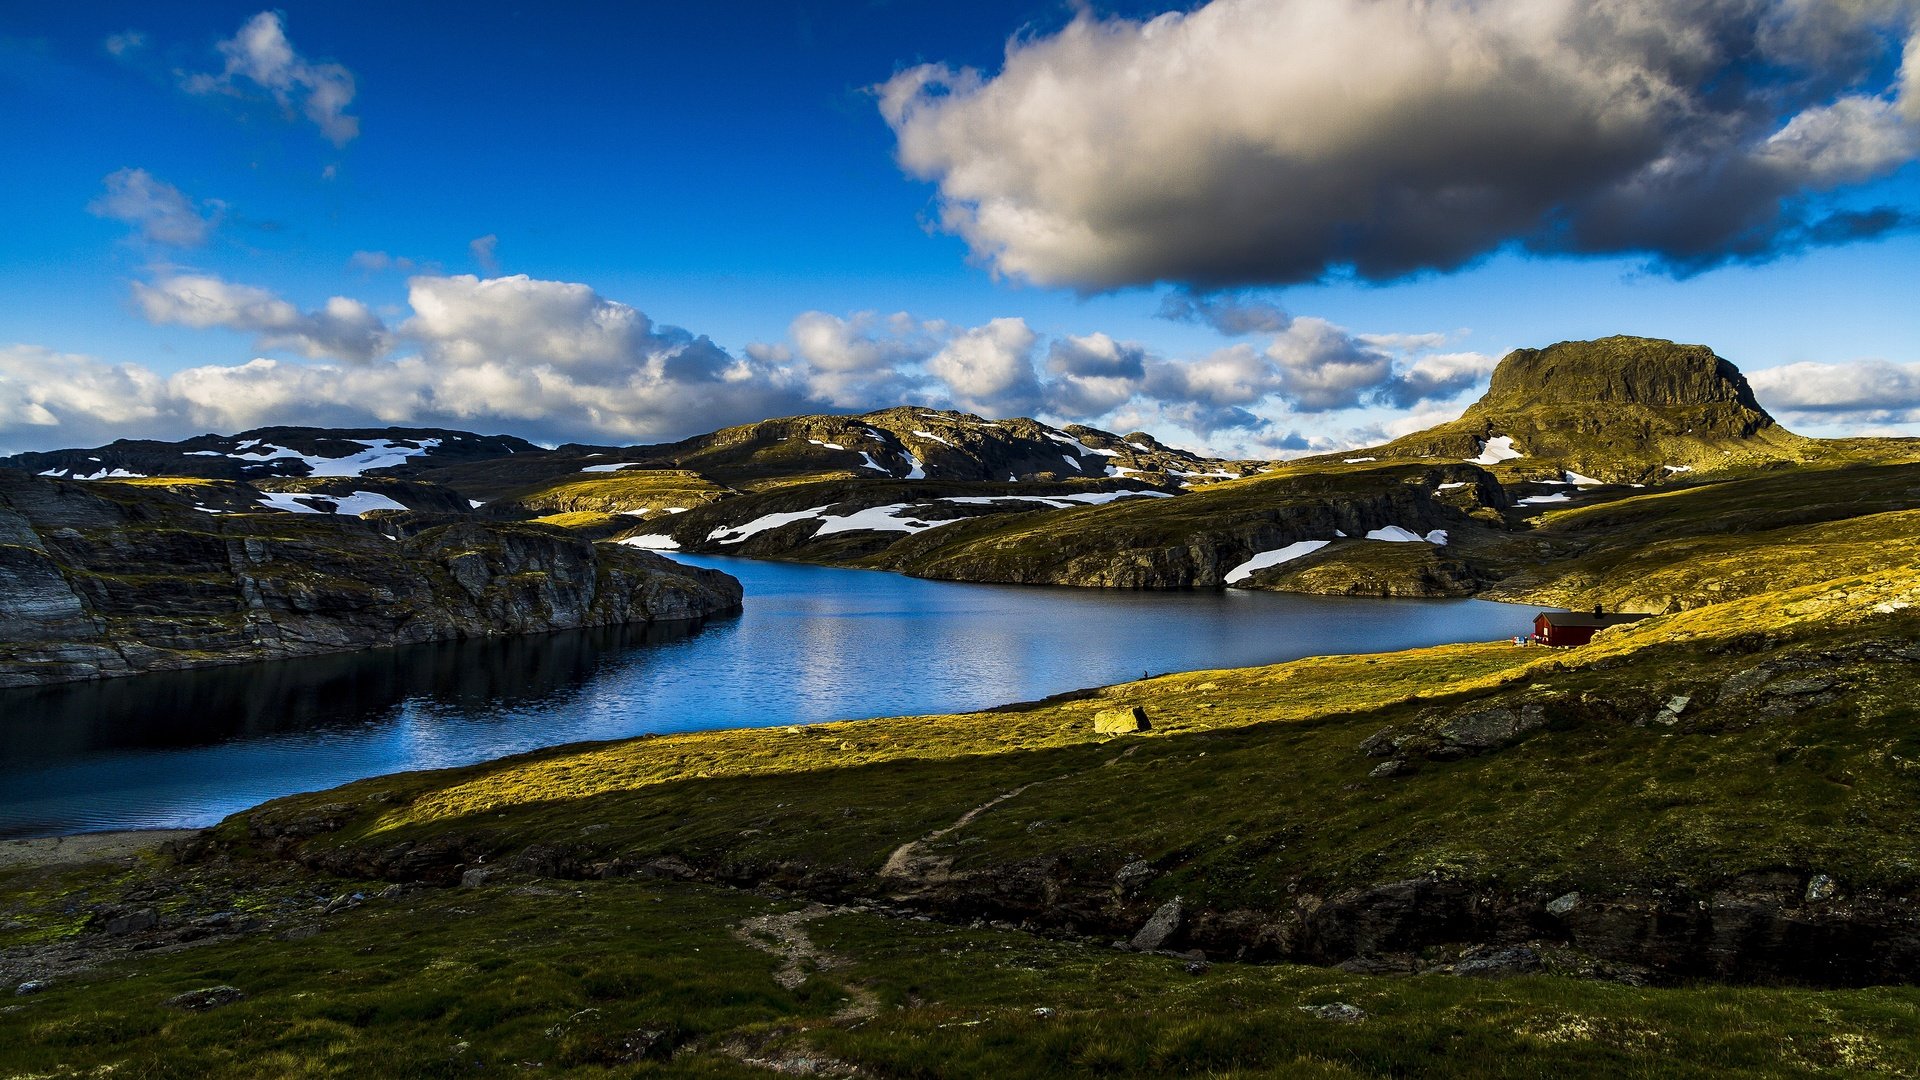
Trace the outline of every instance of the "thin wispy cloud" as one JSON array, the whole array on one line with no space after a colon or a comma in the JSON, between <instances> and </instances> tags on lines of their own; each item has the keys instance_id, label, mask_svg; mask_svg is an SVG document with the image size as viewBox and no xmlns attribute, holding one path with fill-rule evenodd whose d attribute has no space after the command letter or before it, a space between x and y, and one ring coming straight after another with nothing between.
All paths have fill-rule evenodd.
<instances>
[{"instance_id":1,"label":"thin wispy cloud","mask_svg":"<svg viewBox=\"0 0 1920 1080\"><path fill-rule=\"evenodd\" d=\"M156 244L186 248L197 247L204 244L223 216L225 204L215 199L199 204L176 187L139 168L123 168L107 176L103 182L104 191L87 205L88 211L96 216L120 221L133 226L142 238Z\"/></svg>"},{"instance_id":2,"label":"thin wispy cloud","mask_svg":"<svg viewBox=\"0 0 1920 1080\"><path fill-rule=\"evenodd\" d=\"M291 115L296 111L314 124L335 147L343 146L358 136L360 119L347 113L357 91L354 74L340 63L312 61L301 55L289 41L281 14L269 10L250 17L233 37L219 42L217 48L226 63L218 73L192 73L182 77L182 87L194 94L241 94L262 90Z\"/></svg>"}]
</instances>

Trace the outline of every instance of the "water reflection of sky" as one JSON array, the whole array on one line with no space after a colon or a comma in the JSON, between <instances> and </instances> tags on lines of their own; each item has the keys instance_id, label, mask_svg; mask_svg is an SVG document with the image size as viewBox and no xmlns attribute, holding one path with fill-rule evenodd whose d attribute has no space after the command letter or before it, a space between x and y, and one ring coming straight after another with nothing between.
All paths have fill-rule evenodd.
<instances>
[{"instance_id":1,"label":"water reflection of sky","mask_svg":"<svg viewBox=\"0 0 1920 1080\"><path fill-rule=\"evenodd\" d=\"M939 584L879 573L690 556L684 560L726 569L746 584L746 611L701 627L617 628L487 642L457 643L0 693L0 837L111 828L199 826L267 799L387 772L459 765L558 743L658 732L972 709L1176 670L1250 665L1324 653L1389 650L1443 642L1499 639L1526 629L1532 610L1474 601L1375 601L1245 593L1149 593Z\"/></svg>"}]
</instances>

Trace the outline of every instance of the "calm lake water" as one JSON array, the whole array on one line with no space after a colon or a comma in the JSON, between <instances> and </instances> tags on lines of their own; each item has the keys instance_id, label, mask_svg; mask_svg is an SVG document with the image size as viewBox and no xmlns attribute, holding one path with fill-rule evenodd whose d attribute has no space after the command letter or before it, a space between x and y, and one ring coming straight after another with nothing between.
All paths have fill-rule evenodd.
<instances>
[{"instance_id":1,"label":"calm lake water","mask_svg":"<svg viewBox=\"0 0 1920 1080\"><path fill-rule=\"evenodd\" d=\"M571 632L490 642L449 643L0 693L0 838L107 829L202 826L267 799L384 773L459 765L559 743L693 729L774 725L979 708L1173 671L1267 663L1317 654L1375 651L1505 637L1529 631L1533 609L1485 602L1340 599L1241 592L1150 593L938 583L887 574L714 557L675 556L682 561L732 572L746 587L745 612L701 625Z\"/></svg>"}]
</instances>

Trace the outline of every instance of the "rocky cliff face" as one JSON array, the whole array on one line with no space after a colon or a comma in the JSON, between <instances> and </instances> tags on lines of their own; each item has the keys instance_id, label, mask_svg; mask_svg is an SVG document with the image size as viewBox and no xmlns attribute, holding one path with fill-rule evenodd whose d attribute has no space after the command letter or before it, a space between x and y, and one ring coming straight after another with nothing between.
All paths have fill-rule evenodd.
<instances>
[{"instance_id":1,"label":"rocky cliff face","mask_svg":"<svg viewBox=\"0 0 1920 1080\"><path fill-rule=\"evenodd\" d=\"M643 552L605 548L541 527L454 521L392 539L369 521L325 514L208 514L166 496L122 485L82 485L0 470L0 685L22 685L459 638L707 616L739 606L739 583L719 572L686 568Z\"/></svg>"}]
</instances>

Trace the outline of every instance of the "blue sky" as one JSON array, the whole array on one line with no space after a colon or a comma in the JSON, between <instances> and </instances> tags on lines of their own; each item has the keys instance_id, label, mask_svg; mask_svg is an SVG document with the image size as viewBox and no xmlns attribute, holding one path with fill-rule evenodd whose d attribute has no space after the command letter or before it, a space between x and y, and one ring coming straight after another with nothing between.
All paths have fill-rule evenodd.
<instances>
[{"instance_id":1,"label":"blue sky","mask_svg":"<svg viewBox=\"0 0 1920 1080\"><path fill-rule=\"evenodd\" d=\"M0 319L0 449L21 450L275 422L429 423L612 443L675 437L771 412L869 407L914 400L1149 429L1189 444L1260 455L1363 442L1456 412L1505 349L1624 331L1707 343L1755 375L1764 398L1800 430L1920 433L1920 232L1920 168L1899 70L1915 7L1888 0L1871 26L1841 28L1831 49L1762 44L1772 89L1742 106L1756 136L1709 164L1730 178L1767 133L1847 99L1887 105L1841 166L1830 140L1785 193L1688 188L1663 205L1681 218L1744 199L1812 223L1875 208L1902 220L1850 242L1804 241L1776 216L1738 234L1702 238L1607 193L1516 184L1495 200L1545 200L1523 212L1477 203L1417 252L1401 241L1432 217L1368 217L1335 197L1349 169L1363 185L1386 144L1415 196L1485 171L1461 165L1477 140L1518 149L1552 140L1526 116L1401 153L1422 134L1351 133L1394 112L1352 114L1306 72L1286 87L1188 40L1210 74L1115 103L1108 68L1154 69L1173 34L1141 30L1164 5L821 3L544 5L182 4L11 5L0 18L0 121L14 150L0 176L0 268L11 294ZM1197 37L1203 19L1338 59L1356 5L1339 0L1223 0L1179 21ZM1240 137L1208 112L1266 108L1270 128L1302 118L1295 162L1189 170L1186 157ZM1199 295L1204 309L1266 312L1253 332L1210 316L1166 318L1169 300ZM1552 179L1586 163L1544 149L1515 166ZM236 45L264 18L292 52L275 57ZM1327 37L1307 42L1274 21L1313 8ZM1517 4L1488 1L1458 24L1470 38ZM1150 238L1117 237L1143 213L1161 214ZM882 83L904 97L906 112L883 115ZM901 74L942 64L930 90ZM1207 85L1228 91L1182 105L1179 94ZM365 307L319 319L335 296ZM951 69L971 68L977 82L949 88ZM1314 227L1348 212L1334 241ZM1248 249L1236 232L1279 238ZM1829 32L1795 24L1795 42Z\"/></svg>"}]
</instances>

